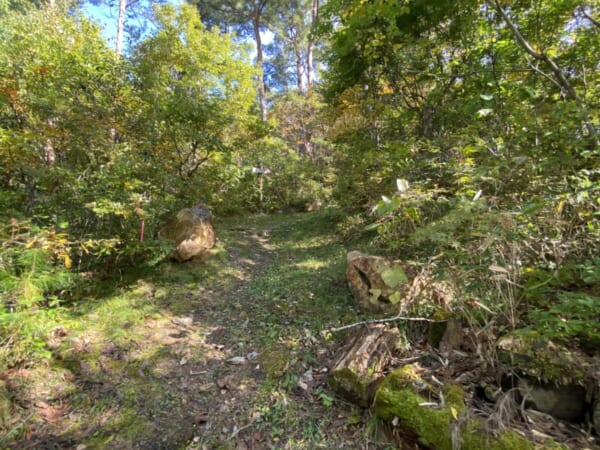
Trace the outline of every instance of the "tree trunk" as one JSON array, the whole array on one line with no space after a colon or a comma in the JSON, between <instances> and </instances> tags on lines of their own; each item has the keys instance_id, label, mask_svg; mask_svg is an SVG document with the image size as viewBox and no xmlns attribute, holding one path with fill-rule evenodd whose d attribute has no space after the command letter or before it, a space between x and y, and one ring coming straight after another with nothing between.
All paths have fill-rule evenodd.
<instances>
[{"instance_id":1,"label":"tree trunk","mask_svg":"<svg viewBox=\"0 0 600 450\"><path fill-rule=\"evenodd\" d=\"M302 56L299 48L298 47L298 42L297 44L296 42L294 51L296 60L295 64L296 66L297 88L299 92L303 92L303 87L302 78L303 80L302 71Z\"/></svg>"},{"instance_id":2,"label":"tree trunk","mask_svg":"<svg viewBox=\"0 0 600 450\"><path fill-rule=\"evenodd\" d=\"M311 35L309 38L307 48L307 92L309 92L312 87L314 83L314 65L313 58L314 46L313 35L318 17L319 0L313 0L311 19Z\"/></svg>"},{"instance_id":3,"label":"tree trunk","mask_svg":"<svg viewBox=\"0 0 600 450\"><path fill-rule=\"evenodd\" d=\"M262 11L262 4L255 3L253 14L253 22L254 36L256 45L257 55L258 83L259 105L260 106L261 120L266 122L267 118L266 109L265 89L263 67L264 58L263 55L262 40L260 34L260 27Z\"/></svg>"},{"instance_id":4,"label":"tree trunk","mask_svg":"<svg viewBox=\"0 0 600 450\"><path fill-rule=\"evenodd\" d=\"M123 50L124 30L125 19L127 4L127 0L119 0L119 10L117 26L116 45L115 53L119 56L122 55Z\"/></svg>"},{"instance_id":5,"label":"tree trunk","mask_svg":"<svg viewBox=\"0 0 600 450\"><path fill-rule=\"evenodd\" d=\"M388 367L394 350L399 342L400 336L398 329L382 324L366 326L364 332L354 336L349 348L334 366L328 380L335 392L346 399L363 407L368 407L372 400L377 385L383 377L383 371Z\"/></svg>"}]
</instances>

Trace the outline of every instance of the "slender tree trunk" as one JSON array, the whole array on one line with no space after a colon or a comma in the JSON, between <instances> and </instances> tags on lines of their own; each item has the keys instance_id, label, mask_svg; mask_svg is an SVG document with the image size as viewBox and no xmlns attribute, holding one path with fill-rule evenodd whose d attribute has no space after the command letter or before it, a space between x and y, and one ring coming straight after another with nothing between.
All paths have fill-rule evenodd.
<instances>
[{"instance_id":1,"label":"slender tree trunk","mask_svg":"<svg viewBox=\"0 0 600 450\"><path fill-rule=\"evenodd\" d=\"M296 66L297 88L299 92L303 92L303 77L302 56L300 50L296 44L295 47L294 51L296 60L295 64Z\"/></svg>"},{"instance_id":2,"label":"slender tree trunk","mask_svg":"<svg viewBox=\"0 0 600 450\"><path fill-rule=\"evenodd\" d=\"M307 48L307 93L311 89L314 83L314 64L313 60L314 44L312 33L313 33L317 23L319 6L319 0L313 0L311 18L311 35L309 38Z\"/></svg>"},{"instance_id":3,"label":"slender tree trunk","mask_svg":"<svg viewBox=\"0 0 600 450\"><path fill-rule=\"evenodd\" d=\"M123 50L124 30L125 19L127 4L127 0L119 0L119 10L117 26L116 47L115 51L118 56L122 55Z\"/></svg>"},{"instance_id":4,"label":"slender tree trunk","mask_svg":"<svg viewBox=\"0 0 600 450\"><path fill-rule=\"evenodd\" d=\"M520 47L535 60L542 61L550 70L555 78L554 82L559 86L564 93L566 98L576 102L581 109L583 115L585 128L588 130L589 136L594 142L593 146L598 147L598 139L594 124L591 122L586 106L565 74L560 66L549 56L546 53L537 51L534 48L521 33L517 26L503 8L497 0L486 0L500 15L510 30L513 36Z\"/></svg>"},{"instance_id":5,"label":"slender tree trunk","mask_svg":"<svg viewBox=\"0 0 600 450\"><path fill-rule=\"evenodd\" d=\"M262 10L262 5L255 3L253 18L253 26L257 51L258 86L259 102L261 117L262 121L267 121L266 108L265 89L263 67L264 58L263 55L262 40L260 34L260 26Z\"/></svg>"}]
</instances>

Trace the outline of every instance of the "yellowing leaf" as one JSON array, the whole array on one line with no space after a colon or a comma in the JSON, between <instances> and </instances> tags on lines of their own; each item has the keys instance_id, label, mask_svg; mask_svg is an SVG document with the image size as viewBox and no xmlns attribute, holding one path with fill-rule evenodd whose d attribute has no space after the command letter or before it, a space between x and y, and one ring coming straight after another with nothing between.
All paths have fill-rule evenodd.
<instances>
[{"instance_id":1,"label":"yellowing leaf","mask_svg":"<svg viewBox=\"0 0 600 450\"><path fill-rule=\"evenodd\" d=\"M452 407L450 407L450 409L452 416L455 420L458 420L458 412L456 408Z\"/></svg>"},{"instance_id":2,"label":"yellowing leaf","mask_svg":"<svg viewBox=\"0 0 600 450\"><path fill-rule=\"evenodd\" d=\"M373 288L368 291L371 293L371 296L369 300L371 303L376 304L378 300L382 293L383 292L379 289L375 289Z\"/></svg>"},{"instance_id":3,"label":"yellowing leaf","mask_svg":"<svg viewBox=\"0 0 600 450\"><path fill-rule=\"evenodd\" d=\"M65 254L64 261L65 268L70 269L72 266L72 260L68 254Z\"/></svg>"},{"instance_id":4,"label":"yellowing leaf","mask_svg":"<svg viewBox=\"0 0 600 450\"><path fill-rule=\"evenodd\" d=\"M395 305L399 303L401 300L401 296L400 292L396 292L388 297L391 304Z\"/></svg>"}]
</instances>

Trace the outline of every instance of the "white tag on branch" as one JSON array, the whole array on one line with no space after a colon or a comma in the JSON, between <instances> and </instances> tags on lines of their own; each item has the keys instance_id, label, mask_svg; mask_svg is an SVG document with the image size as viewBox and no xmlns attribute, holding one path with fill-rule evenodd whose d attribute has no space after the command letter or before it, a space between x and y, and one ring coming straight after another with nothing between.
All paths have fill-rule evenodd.
<instances>
[{"instance_id":1,"label":"white tag on branch","mask_svg":"<svg viewBox=\"0 0 600 450\"><path fill-rule=\"evenodd\" d=\"M403 179L397 179L396 182L397 188L400 193L406 192L409 188L409 183L407 180Z\"/></svg>"}]
</instances>

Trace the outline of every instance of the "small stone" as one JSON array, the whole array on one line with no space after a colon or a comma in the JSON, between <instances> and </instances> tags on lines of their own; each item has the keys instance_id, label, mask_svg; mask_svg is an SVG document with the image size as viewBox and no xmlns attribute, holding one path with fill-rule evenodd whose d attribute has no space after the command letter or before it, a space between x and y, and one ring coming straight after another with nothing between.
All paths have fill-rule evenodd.
<instances>
[{"instance_id":1,"label":"small stone","mask_svg":"<svg viewBox=\"0 0 600 450\"><path fill-rule=\"evenodd\" d=\"M183 317L175 318L171 321L175 324L181 326L187 327L191 327L192 326L194 321L193 317L192 317L186 316L188 317Z\"/></svg>"},{"instance_id":2,"label":"small stone","mask_svg":"<svg viewBox=\"0 0 600 450\"><path fill-rule=\"evenodd\" d=\"M302 380L307 383L309 383L313 381L313 373L312 369L308 369L302 376Z\"/></svg>"},{"instance_id":3,"label":"small stone","mask_svg":"<svg viewBox=\"0 0 600 450\"><path fill-rule=\"evenodd\" d=\"M246 358L250 361L256 360L259 355L256 351L252 351L246 355Z\"/></svg>"},{"instance_id":4,"label":"small stone","mask_svg":"<svg viewBox=\"0 0 600 450\"><path fill-rule=\"evenodd\" d=\"M227 362L233 365L244 365L246 362L246 358L239 356L235 356L237 357L230 358Z\"/></svg>"}]
</instances>

